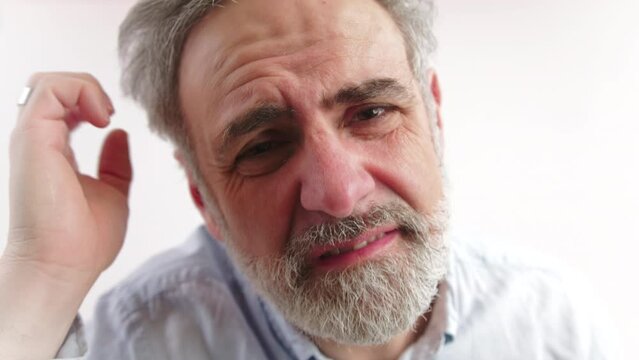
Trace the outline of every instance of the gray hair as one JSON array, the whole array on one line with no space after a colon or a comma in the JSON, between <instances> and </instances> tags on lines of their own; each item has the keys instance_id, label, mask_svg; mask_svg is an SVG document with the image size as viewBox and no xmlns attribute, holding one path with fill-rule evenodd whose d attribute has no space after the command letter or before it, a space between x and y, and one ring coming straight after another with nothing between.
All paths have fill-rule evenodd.
<instances>
[{"instance_id":1,"label":"gray hair","mask_svg":"<svg viewBox=\"0 0 639 360\"><path fill-rule=\"evenodd\" d=\"M120 27L119 38L119 52L122 69L121 85L125 94L130 96L146 109L150 128L162 137L167 138L183 152L194 176L199 176L188 134L181 110L178 91L178 72L183 47L192 27L216 6L221 6L222 0L140 0L130 11ZM436 47L435 39L432 31L434 10L433 0L375 0L388 11L403 34L407 51L407 56L415 77L419 82L427 106L431 107L429 84L427 71L431 64L431 56ZM431 129L435 128L431 118ZM436 151L439 146L435 140Z\"/></svg>"}]
</instances>

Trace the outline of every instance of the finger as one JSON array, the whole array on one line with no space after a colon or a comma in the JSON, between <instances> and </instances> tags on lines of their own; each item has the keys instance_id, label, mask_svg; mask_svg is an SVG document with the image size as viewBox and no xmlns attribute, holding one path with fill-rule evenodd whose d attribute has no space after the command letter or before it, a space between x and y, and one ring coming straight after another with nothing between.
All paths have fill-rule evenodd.
<instances>
[{"instance_id":1,"label":"finger","mask_svg":"<svg viewBox=\"0 0 639 360\"><path fill-rule=\"evenodd\" d=\"M97 80L93 81L77 77L52 74L35 74L29 82L33 89L30 99L21 111L18 122L18 126L30 127L37 126L40 121L44 120L65 121L70 130L75 126L74 121L80 118L87 121L96 126L101 127L108 125L110 115L113 111L110 101L104 93ZM67 115L74 113L72 117Z\"/></svg>"},{"instance_id":2,"label":"finger","mask_svg":"<svg viewBox=\"0 0 639 360\"><path fill-rule=\"evenodd\" d=\"M98 175L99 179L112 186L122 193L123 195L128 196L129 191L132 178L132 168L130 160L128 141L126 132L122 130L113 130L107 137L104 143L101 154L100 159Z\"/></svg>"},{"instance_id":3,"label":"finger","mask_svg":"<svg viewBox=\"0 0 639 360\"><path fill-rule=\"evenodd\" d=\"M55 74L65 76L73 77L85 80L93 83L100 88L106 99L108 104L107 104L110 109L111 116L115 110L111 99L108 94L104 89L99 81L94 76L89 73L83 72L56 72L52 74Z\"/></svg>"},{"instance_id":4,"label":"finger","mask_svg":"<svg viewBox=\"0 0 639 360\"><path fill-rule=\"evenodd\" d=\"M68 74L93 83L97 86L99 87L107 101L107 107L109 111L110 116L111 114L112 116L115 111L115 107L113 105L113 101L111 101L111 97L109 95L104 89L98 80L92 75L88 73L62 73L64 74Z\"/></svg>"},{"instance_id":5,"label":"finger","mask_svg":"<svg viewBox=\"0 0 639 360\"><path fill-rule=\"evenodd\" d=\"M85 72L50 72L46 73L37 73L32 76L29 83L33 84L33 83L37 82L37 79L48 75L52 75L62 77L66 77L75 78L87 81L92 83L99 87L105 96L111 108L113 108L112 102L108 94L104 89L99 81L94 76L89 73Z\"/></svg>"}]
</instances>

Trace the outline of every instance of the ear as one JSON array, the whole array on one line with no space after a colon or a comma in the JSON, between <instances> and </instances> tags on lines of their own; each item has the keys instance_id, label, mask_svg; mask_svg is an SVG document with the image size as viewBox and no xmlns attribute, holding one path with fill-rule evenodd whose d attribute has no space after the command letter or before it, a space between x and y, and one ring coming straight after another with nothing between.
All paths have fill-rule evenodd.
<instances>
[{"instance_id":1,"label":"ear","mask_svg":"<svg viewBox=\"0 0 639 360\"><path fill-rule=\"evenodd\" d=\"M430 87L430 91L433 98L435 102L437 120L436 125L439 130L440 143L443 151L444 145L444 132L442 119L441 112L442 98L441 91L437 74L434 69L428 69L428 76Z\"/></svg>"},{"instance_id":2,"label":"ear","mask_svg":"<svg viewBox=\"0 0 639 360\"><path fill-rule=\"evenodd\" d=\"M209 232L213 238L223 241L222 237L222 233L220 230L220 225L215 218L206 208L206 206L198 186L194 180L194 177L190 170L190 167L185 163L184 156L180 150L174 150L174 156L185 172L188 182L189 191L192 201L202 217Z\"/></svg>"}]
</instances>

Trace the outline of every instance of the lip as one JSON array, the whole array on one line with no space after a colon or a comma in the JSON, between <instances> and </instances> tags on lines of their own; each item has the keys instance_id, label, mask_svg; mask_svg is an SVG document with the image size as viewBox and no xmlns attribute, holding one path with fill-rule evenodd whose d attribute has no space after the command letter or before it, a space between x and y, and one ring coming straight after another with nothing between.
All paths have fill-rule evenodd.
<instances>
[{"instance_id":1,"label":"lip","mask_svg":"<svg viewBox=\"0 0 639 360\"><path fill-rule=\"evenodd\" d=\"M396 226L389 225L370 230L349 241L341 243L336 246L325 246L316 248L311 251L310 259L315 268L321 271L329 271L344 268L375 256L392 244L400 233ZM349 249L376 237L381 237L361 248L325 258L322 255L334 249Z\"/></svg>"}]
</instances>

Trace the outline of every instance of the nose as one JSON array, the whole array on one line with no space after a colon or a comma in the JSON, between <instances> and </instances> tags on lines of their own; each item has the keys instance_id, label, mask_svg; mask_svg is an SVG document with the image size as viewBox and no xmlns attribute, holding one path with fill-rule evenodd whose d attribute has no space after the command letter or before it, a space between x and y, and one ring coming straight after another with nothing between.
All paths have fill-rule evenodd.
<instances>
[{"instance_id":1,"label":"nose","mask_svg":"<svg viewBox=\"0 0 639 360\"><path fill-rule=\"evenodd\" d=\"M300 200L302 206L305 210L322 212L336 218L341 218L351 215L359 202L366 198L373 190L375 186L375 180L365 167L359 154L352 151L349 152L339 139L327 135L306 142L304 148L304 167L301 178L301 189Z\"/></svg>"}]
</instances>

